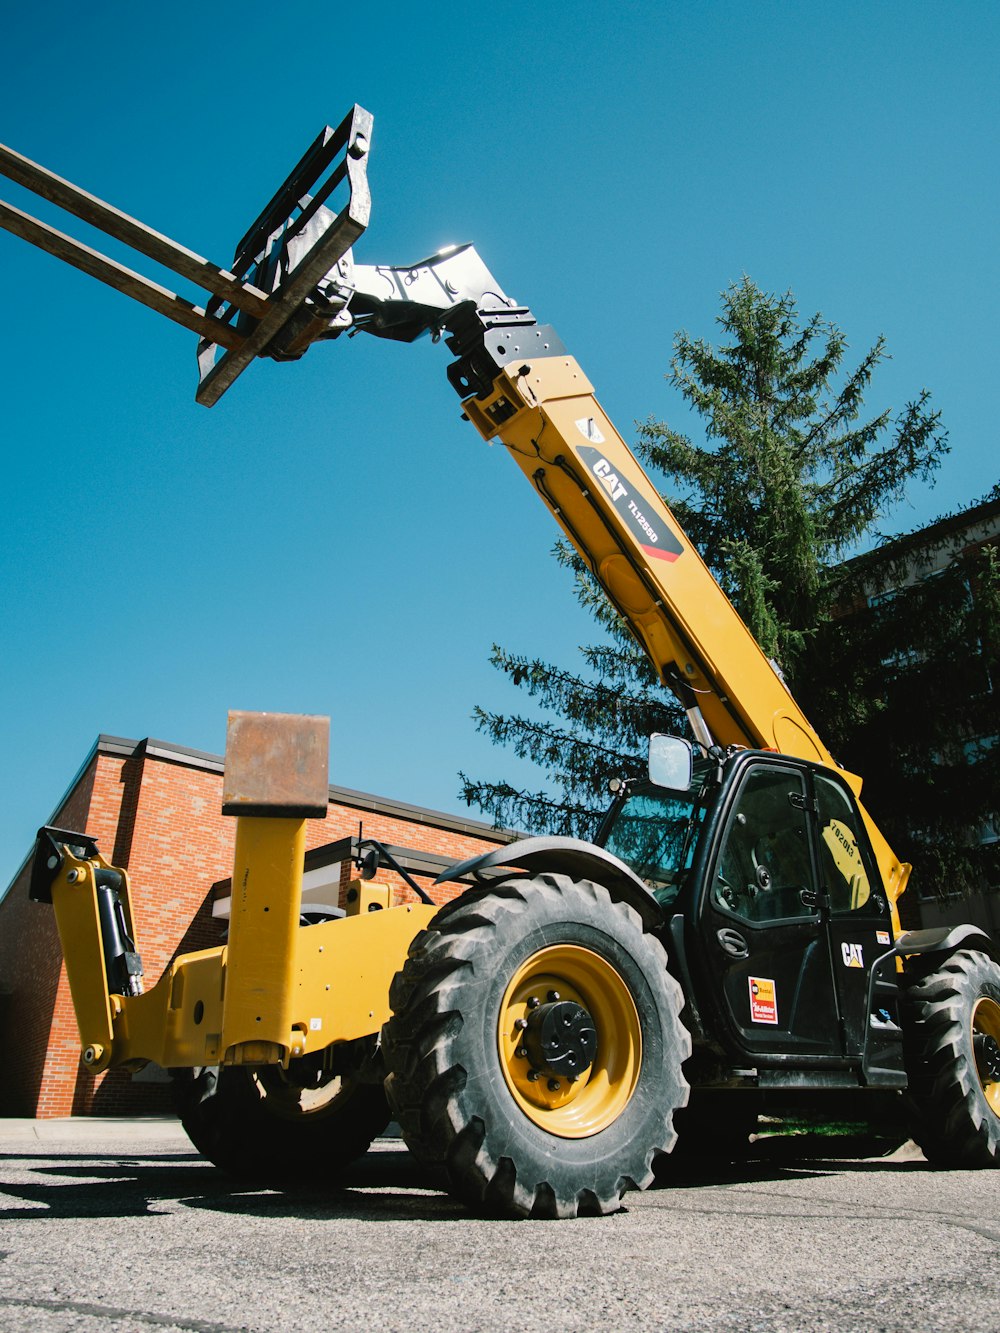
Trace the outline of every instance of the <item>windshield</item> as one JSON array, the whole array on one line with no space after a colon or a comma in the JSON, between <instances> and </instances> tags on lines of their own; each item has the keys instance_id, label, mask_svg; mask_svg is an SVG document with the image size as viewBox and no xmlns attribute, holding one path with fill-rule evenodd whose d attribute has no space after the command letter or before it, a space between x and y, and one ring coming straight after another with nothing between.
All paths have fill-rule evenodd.
<instances>
[{"instance_id":1,"label":"windshield","mask_svg":"<svg viewBox=\"0 0 1000 1333\"><path fill-rule=\"evenodd\" d=\"M637 783L629 787L628 795L610 813L603 840L606 849L630 866L654 890L654 895L663 906L671 906L682 885L685 873L690 867L705 806L700 797L700 783L695 783L690 792L679 792L645 783Z\"/></svg>"}]
</instances>

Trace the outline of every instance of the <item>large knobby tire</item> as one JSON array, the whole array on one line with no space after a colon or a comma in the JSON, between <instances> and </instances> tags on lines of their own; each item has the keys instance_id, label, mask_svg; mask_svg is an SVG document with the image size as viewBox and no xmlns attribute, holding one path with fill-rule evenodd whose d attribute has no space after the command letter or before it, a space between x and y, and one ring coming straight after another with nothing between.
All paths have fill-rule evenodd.
<instances>
[{"instance_id":1,"label":"large knobby tire","mask_svg":"<svg viewBox=\"0 0 1000 1333\"><path fill-rule=\"evenodd\" d=\"M451 1192L475 1208L508 1216L561 1218L612 1213L626 1190L647 1188L653 1178L652 1161L674 1145L673 1112L686 1103L689 1089L680 1069L692 1046L679 1017L683 999L659 941L644 932L638 913L593 883L547 874L470 892L446 907L416 939L389 992L393 1014L383 1034L389 1102L413 1154L444 1169ZM553 1055L552 1024L573 1034L560 1054Z\"/></svg>"},{"instance_id":2,"label":"large knobby tire","mask_svg":"<svg viewBox=\"0 0 1000 1333\"><path fill-rule=\"evenodd\" d=\"M389 1122L389 1111L382 1086L334 1076L315 1087L303 1088L290 1081L280 1068L211 1067L174 1073L175 1101L184 1129L198 1151L225 1172L239 1179L276 1186L331 1183L346 1167L364 1153Z\"/></svg>"},{"instance_id":3,"label":"large knobby tire","mask_svg":"<svg viewBox=\"0 0 1000 1333\"><path fill-rule=\"evenodd\" d=\"M965 1168L997 1167L1000 1163L1000 965L981 952L958 951L933 972L907 987L903 1017L913 1135L929 1161L938 1166Z\"/></svg>"}]
</instances>

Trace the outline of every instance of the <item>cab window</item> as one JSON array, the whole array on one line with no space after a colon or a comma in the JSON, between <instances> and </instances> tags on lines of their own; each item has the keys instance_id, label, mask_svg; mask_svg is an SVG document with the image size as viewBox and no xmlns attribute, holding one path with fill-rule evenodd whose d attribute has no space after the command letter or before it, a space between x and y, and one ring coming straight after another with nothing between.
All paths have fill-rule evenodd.
<instances>
[{"instance_id":1,"label":"cab window","mask_svg":"<svg viewBox=\"0 0 1000 1333\"><path fill-rule=\"evenodd\" d=\"M682 793L645 783L638 783L631 787L627 798L614 808L602 839L605 848L625 862L650 886L661 905L667 907L673 904L691 864L698 829L704 816L705 808L697 793L698 789Z\"/></svg>"},{"instance_id":2,"label":"cab window","mask_svg":"<svg viewBox=\"0 0 1000 1333\"><path fill-rule=\"evenodd\" d=\"M805 794L802 776L794 770L760 766L748 771L727 822L712 888L714 905L753 923L812 916L816 909L803 900L803 891L813 889Z\"/></svg>"}]
</instances>

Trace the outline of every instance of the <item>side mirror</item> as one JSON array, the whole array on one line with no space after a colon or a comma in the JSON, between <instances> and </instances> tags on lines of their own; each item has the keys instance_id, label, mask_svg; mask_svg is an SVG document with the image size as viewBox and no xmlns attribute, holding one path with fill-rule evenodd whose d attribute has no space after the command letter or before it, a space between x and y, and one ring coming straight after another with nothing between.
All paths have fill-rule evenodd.
<instances>
[{"instance_id":1,"label":"side mirror","mask_svg":"<svg viewBox=\"0 0 1000 1333\"><path fill-rule=\"evenodd\" d=\"M372 880L378 872L380 865L379 849L375 847L368 847L359 856L356 863L359 868L359 876L364 881Z\"/></svg>"},{"instance_id":2,"label":"side mirror","mask_svg":"<svg viewBox=\"0 0 1000 1333\"><path fill-rule=\"evenodd\" d=\"M693 751L691 743L684 739L663 734L652 734L649 739L648 772L650 781L656 785L679 791L687 791L691 788L693 769Z\"/></svg>"}]
</instances>

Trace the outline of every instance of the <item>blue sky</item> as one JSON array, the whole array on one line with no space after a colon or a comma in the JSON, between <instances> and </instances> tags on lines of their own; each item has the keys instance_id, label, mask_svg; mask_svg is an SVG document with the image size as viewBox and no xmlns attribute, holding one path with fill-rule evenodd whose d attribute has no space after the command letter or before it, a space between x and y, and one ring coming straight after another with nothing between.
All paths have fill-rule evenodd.
<instances>
[{"instance_id":1,"label":"blue sky","mask_svg":"<svg viewBox=\"0 0 1000 1333\"><path fill-rule=\"evenodd\" d=\"M917 491L886 527L901 531L980 498L1000 476L993 406L996 354L998 154L996 95L1000 9L993 3L542 3L525 9L451 4L129 4L71 5L60 1L7 14L0 86L0 139L220 264L315 133L359 101L375 114L372 223L357 252L363 262L407 263L451 242L473 241L506 290L556 327L626 436L649 414L692 428L665 375L676 329L712 338L721 291L745 272L768 290L794 289L804 316L819 310L844 328L857 357L883 332L891 352L868 403L901 407L926 384L949 427L953 451L933 491ZM518 775L471 727L472 707L516 704L486 662L491 642L569 662L591 629L549 553L556 533L515 468L460 420L442 348L341 340L290 366L259 362L211 412L194 405L194 337L0 231L4 313L0 335L6 499L0 554L4 612L0 887L7 882L99 731L222 751L228 707L331 713L331 780L430 807L459 810L457 770L480 776ZM45 212L1 179L0 199Z\"/></svg>"}]
</instances>

